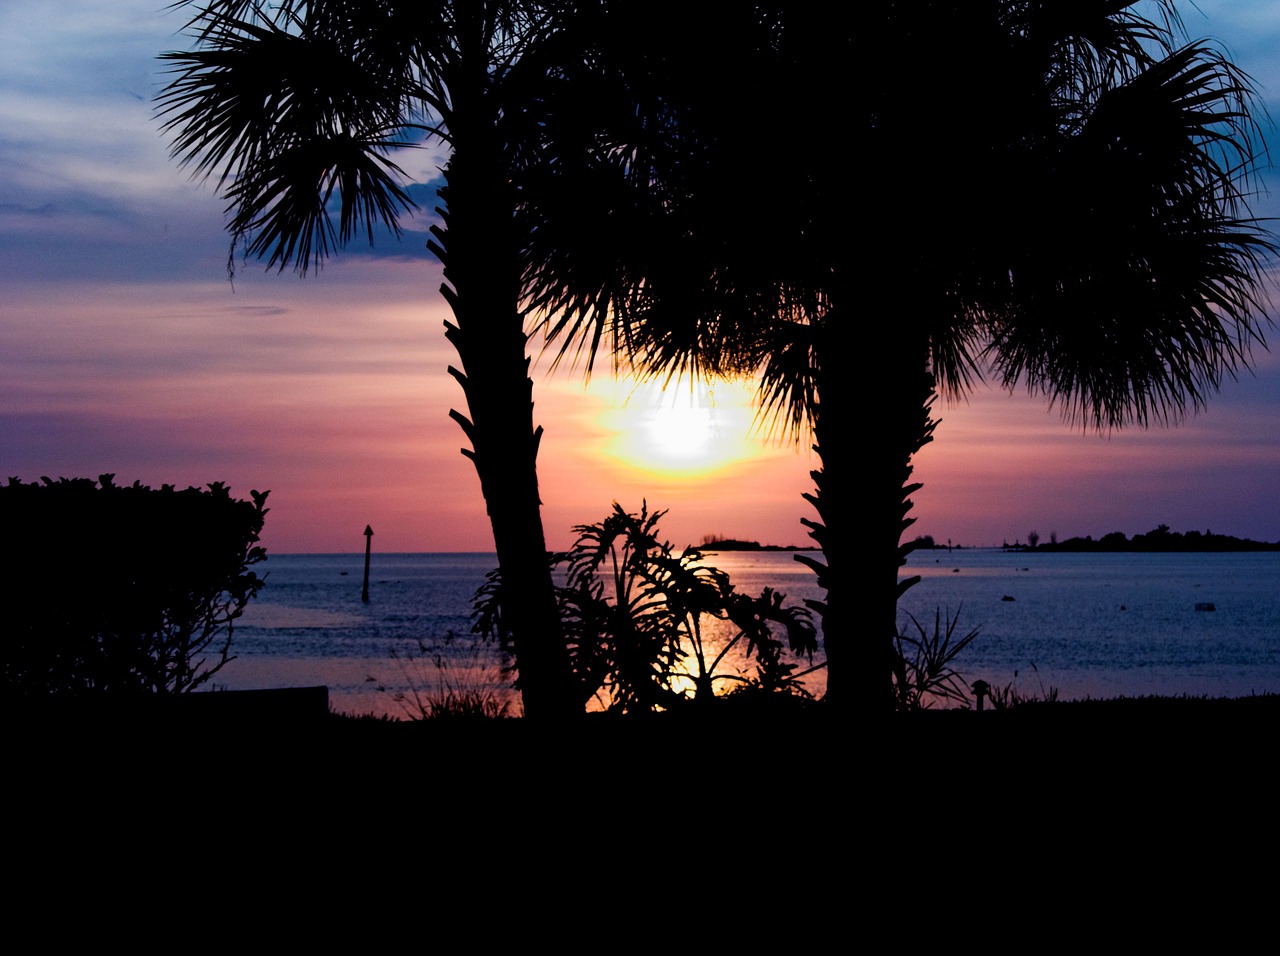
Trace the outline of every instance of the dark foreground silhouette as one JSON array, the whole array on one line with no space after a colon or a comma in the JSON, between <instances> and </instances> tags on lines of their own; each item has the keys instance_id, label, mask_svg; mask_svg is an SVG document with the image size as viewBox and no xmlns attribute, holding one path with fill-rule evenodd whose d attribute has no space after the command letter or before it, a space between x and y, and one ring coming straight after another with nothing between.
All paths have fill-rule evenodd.
<instances>
[{"instance_id":1,"label":"dark foreground silhouette","mask_svg":"<svg viewBox=\"0 0 1280 956\"><path fill-rule=\"evenodd\" d=\"M407 720L339 713L329 707L326 687L233 691L166 697L38 703L30 700L4 710L11 752L15 757L138 754L144 763L236 766L238 761L283 754L321 756L325 764L344 755L390 759L393 766L428 764L440 770L518 765L536 757L540 748L550 748L582 766L624 765L639 755L676 764L739 775L821 776L873 756L940 768L959 758L996 750L1000 764L1023 759L1053 763L1060 759L1100 763L1176 751L1182 764L1254 742L1271 741L1280 725L1280 694L1262 694L1240 698L1146 697L1028 703L1003 710L924 710L892 714L874 721L851 721L818 702L787 698L720 698L714 706L643 715L588 714L559 722L532 722L519 718L446 718Z\"/></svg>"},{"instance_id":2,"label":"dark foreground silhouette","mask_svg":"<svg viewBox=\"0 0 1280 956\"><path fill-rule=\"evenodd\" d=\"M244 696L233 692L191 695L153 711L58 713L38 709L6 714L5 793L16 849L9 862L15 874L73 865L77 879L98 875L103 886L120 885L119 863L161 843L169 851L147 860L147 872L168 884L181 875L228 872L268 893L317 880L387 900L406 880L432 895L461 891L494 905L490 888L527 853L573 869L587 886L575 892L615 894L674 866L699 894L708 879L741 902L744 887L763 886L773 899L794 891L807 904L819 873L864 866L896 896L912 880L937 877L951 901L960 883L987 894L1005 882L1039 894L1058 884L1090 887L1143 872L1218 874L1232 858L1263 852L1273 814L1272 743L1280 718L1280 695L1231 700L1143 699L1029 705L1002 712L926 711L855 723L834 720L823 706L741 712L731 706L692 713L628 716L590 715L558 724L520 719L393 721L330 714L322 687ZM829 807L845 805L878 823L871 836ZM539 810L534 826L519 808Z\"/></svg>"}]
</instances>

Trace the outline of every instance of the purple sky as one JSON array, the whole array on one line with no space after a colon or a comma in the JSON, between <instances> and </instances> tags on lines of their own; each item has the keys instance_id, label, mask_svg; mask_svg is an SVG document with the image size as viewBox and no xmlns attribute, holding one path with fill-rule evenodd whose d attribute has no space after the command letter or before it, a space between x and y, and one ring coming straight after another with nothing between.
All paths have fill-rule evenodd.
<instances>
[{"instance_id":1,"label":"purple sky","mask_svg":"<svg viewBox=\"0 0 1280 956\"><path fill-rule=\"evenodd\" d=\"M490 550L492 546L474 471L458 453L463 437L446 415L462 398L444 369L454 358L443 336L439 267L424 251L426 217L415 220L401 245L343 253L306 281L242 264L233 289L227 280L223 205L209 185L195 184L169 160L151 102L164 80L156 53L185 46L180 17L158 1L4 2L0 13L0 478L117 474L117 480L186 485L222 480L243 497L250 488L272 489L265 543L275 551L358 551L366 522L373 525L379 550ZM1158 524L1280 541L1280 357L1259 348L1253 372L1228 381L1206 410L1179 426L1097 436L1069 426L1039 399L980 386L965 405L939 408L942 425L918 462L917 531L972 544L997 544L1038 530L1043 537L1146 531ZM700 468L640 468L630 442L680 431L643 394L599 374L589 390L569 368L547 373L544 362L536 375L537 420L546 428L539 468L551 545L567 546L573 525L602 518L612 502L672 509L662 529L679 545L712 533L783 543L803 542L810 454L746 436L748 412L727 385L680 422L715 431L713 456ZM1183 8L1190 34L1216 36L1256 81L1271 115L1280 116L1280 2L1207 2ZM429 182L443 159L437 150L398 157L418 183ZM1254 212L1280 215L1276 173ZM1276 130L1264 120L1272 154L1280 156ZM768 151L781 141L751 159L767 173Z\"/></svg>"}]
</instances>

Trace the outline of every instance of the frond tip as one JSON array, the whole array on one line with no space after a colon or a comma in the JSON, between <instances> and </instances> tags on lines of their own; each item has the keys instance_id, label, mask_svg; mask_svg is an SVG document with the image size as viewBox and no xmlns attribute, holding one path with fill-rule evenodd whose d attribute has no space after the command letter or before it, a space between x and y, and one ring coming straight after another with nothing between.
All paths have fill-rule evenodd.
<instances>
[{"instance_id":1,"label":"frond tip","mask_svg":"<svg viewBox=\"0 0 1280 956\"><path fill-rule=\"evenodd\" d=\"M1073 121L1061 124L1045 141L1045 159L1035 165L1036 182L1028 181L1019 235L1037 237L1010 258L1007 299L991 310L986 355L1007 388L1020 383L1060 405L1066 418L1099 429L1180 419L1249 362L1252 346L1262 345L1269 316L1271 281L1265 268L1276 252L1273 236L1247 209L1253 178L1266 155L1254 118L1253 89L1247 77L1210 45L1193 43L1141 64L1113 63L1098 87L1075 91Z\"/></svg>"},{"instance_id":2,"label":"frond tip","mask_svg":"<svg viewBox=\"0 0 1280 956\"><path fill-rule=\"evenodd\" d=\"M399 237L398 214L413 208L412 202L392 177L399 169L369 145L342 135L300 143L266 159L240 177L226 193L232 218L229 228L234 237L246 237L248 254L267 259L268 266L283 269L292 262L301 273L330 255L338 246L347 244L361 230L372 245L375 225L381 223ZM338 225L335 229L330 206L336 192L339 205Z\"/></svg>"},{"instance_id":3,"label":"frond tip","mask_svg":"<svg viewBox=\"0 0 1280 956\"><path fill-rule=\"evenodd\" d=\"M405 64L394 55L376 57L352 30L326 30L293 14L288 3L270 18L240 19L248 4L211 4L191 21L200 47L193 51L162 54L162 59L173 64L173 77L156 100L163 131L173 137L171 154L199 178L214 177L228 202L229 229L234 239L246 239L246 251L281 269L291 264L303 273L361 233L371 244L378 226L400 235L399 216L415 206L398 181L403 173L387 156L392 149L414 145L398 138L407 123Z\"/></svg>"}]
</instances>

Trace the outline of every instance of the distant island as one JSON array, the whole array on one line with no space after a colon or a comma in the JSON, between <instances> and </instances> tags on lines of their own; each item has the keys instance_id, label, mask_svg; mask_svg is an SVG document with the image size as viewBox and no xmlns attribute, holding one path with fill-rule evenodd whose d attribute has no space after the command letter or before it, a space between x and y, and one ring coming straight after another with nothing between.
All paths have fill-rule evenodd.
<instances>
[{"instance_id":1,"label":"distant island","mask_svg":"<svg viewBox=\"0 0 1280 956\"><path fill-rule=\"evenodd\" d=\"M936 542L932 535L922 535L915 538L910 544L911 550L964 550L967 546L960 544L953 544L950 540L945 543Z\"/></svg>"},{"instance_id":2,"label":"distant island","mask_svg":"<svg viewBox=\"0 0 1280 956\"><path fill-rule=\"evenodd\" d=\"M782 546L769 544L763 545L757 541L751 541L721 537L716 535L706 535L697 549L707 551L771 551L775 552L786 551L802 551L815 549L814 545L802 546L790 545Z\"/></svg>"},{"instance_id":3,"label":"distant island","mask_svg":"<svg viewBox=\"0 0 1280 956\"><path fill-rule=\"evenodd\" d=\"M1150 532L1136 535L1131 539L1120 532L1112 532L1095 541L1091 536L1070 538L1064 541L1040 542L1034 531L1029 537L1031 544L1016 543L1012 545L1005 543L1004 550L1071 552L1245 552L1280 551L1280 542L1272 543L1259 542L1227 535L1217 535L1208 530L1204 532L1190 531L1183 533L1172 532L1167 525L1162 524Z\"/></svg>"}]
</instances>

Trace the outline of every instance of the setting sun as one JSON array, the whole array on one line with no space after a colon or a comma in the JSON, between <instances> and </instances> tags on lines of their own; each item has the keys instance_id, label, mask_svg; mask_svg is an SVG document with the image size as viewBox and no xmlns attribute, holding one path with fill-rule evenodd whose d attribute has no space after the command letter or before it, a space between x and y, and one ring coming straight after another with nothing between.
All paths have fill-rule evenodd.
<instances>
[{"instance_id":1,"label":"setting sun","mask_svg":"<svg viewBox=\"0 0 1280 956\"><path fill-rule=\"evenodd\" d=\"M665 383L660 380L637 382L631 377L601 384L602 390L612 390L608 409L600 417L600 422L611 434L605 453L633 468L661 474L687 476L709 473L760 454L760 441L752 436L754 385L739 381L691 382L687 379Z\"/></svg>"}]
</instances>

